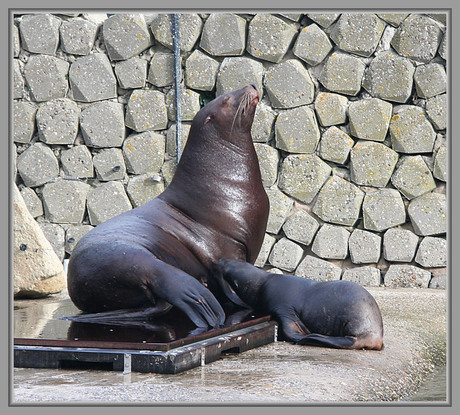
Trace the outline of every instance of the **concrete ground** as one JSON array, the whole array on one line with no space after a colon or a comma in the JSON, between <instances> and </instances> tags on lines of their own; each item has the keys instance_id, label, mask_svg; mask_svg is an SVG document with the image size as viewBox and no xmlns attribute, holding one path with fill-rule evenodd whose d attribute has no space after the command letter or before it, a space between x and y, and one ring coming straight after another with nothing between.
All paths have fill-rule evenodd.
<instances>
[{"instance_id":1,"label":"concrete ground","mask_svg":"<svg viewBox=\"0 0 460 415\"><path fill-rule=\"evenodd\" d=\"M14 368L11 404L110 403L139 404L162 403L185 405L190 403L231 404L292 404L406 401L411 400L417 390L436 368L446 363L447 291L430 289L401 289L373 288L369 290L380 306L384 321L384 347L383 351L341 350L292 345L284 342L277 342L239 354L230 354L215 362L177 375L169 375L111 372L88 370L45 370ZM435 381L438 387L446 383Z\"/></svg>"}]
</instances>

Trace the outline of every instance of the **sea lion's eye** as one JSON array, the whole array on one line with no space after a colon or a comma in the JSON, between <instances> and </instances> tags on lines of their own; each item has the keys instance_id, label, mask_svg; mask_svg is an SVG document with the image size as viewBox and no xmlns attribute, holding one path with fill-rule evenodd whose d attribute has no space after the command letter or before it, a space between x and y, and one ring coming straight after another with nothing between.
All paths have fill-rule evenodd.
<instances>
[{"instance_id":1,"label":"sea lion's eye","mask_svg":"<svg viewBox=\"0 0 460 415\"><path fill-rule=\"evenodd\" d=\"M213 118L213 115L211 114L212 115L208 115L204 121L204 125L205 124L209 123Z\"/></svg>"}]
</instances>

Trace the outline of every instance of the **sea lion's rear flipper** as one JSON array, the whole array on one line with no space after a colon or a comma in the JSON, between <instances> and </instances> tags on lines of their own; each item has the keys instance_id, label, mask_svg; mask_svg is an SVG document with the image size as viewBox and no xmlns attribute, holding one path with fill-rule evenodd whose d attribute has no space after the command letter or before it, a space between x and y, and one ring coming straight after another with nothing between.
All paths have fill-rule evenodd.
<instances>
[{"instance_id":1,"label":"sea lion's rear flipper","mask_svg":"<svg viewBox=\"0 0 460 415\"><path fill-rule=\"evenodd\" d=\"M291 314L293 315L277 315L276 318L280 324L281 328L281 333L286 339L290 341L297 342L301 340L310 333L309 331L302 322L297 315Z\"/></svg>"},{"instance_id":2,"label":"sea lion's rear flipper","mask_svg":"<svg viewBox=\"0 0 460 415\"><path fill-rule=\"evenodd\" d=\"M315 346L336 348L343 349L349 349L353 347L357 341L357 338L352 336L336 337L318 334L309 334L305 336L301 339L296 341L296 344L305 345Z\"/></svg>"}]
</instances>

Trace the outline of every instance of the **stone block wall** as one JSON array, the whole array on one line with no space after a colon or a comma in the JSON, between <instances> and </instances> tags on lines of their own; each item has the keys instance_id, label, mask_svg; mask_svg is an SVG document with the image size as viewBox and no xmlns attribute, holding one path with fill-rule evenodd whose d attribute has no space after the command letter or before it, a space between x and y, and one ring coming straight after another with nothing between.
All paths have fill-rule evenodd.
<instances>
[{"instance_id":1,"label":"stone block wall","mask_svg":"<svg viewBox=\"0 0 460 415\"><path fill-rule=\"evenodd\" d=\"M349 279L366 286L445 287L447 258L447 212L446 189L448 150L447 140L446 14L437 13L305 13L241 14L221 13L180 15L182 80L182 131L184 143L194 115L211 98L253 82L262 95L253 126L253 138L271 207L266 237L256 266L320 280ZM13 144L15 180L29 209L62 261L70 256L76 243L88 230L111 217L145 203L163 191L173 177L176 161L173 41L170 14L44 14L15 14L12 30Z\"/></svg>"}]
</instances>

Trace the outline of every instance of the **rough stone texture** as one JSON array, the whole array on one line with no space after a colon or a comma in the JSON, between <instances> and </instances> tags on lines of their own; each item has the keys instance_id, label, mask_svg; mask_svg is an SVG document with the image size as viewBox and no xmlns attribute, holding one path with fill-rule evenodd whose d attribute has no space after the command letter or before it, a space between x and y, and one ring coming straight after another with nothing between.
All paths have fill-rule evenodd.
<instances>
[{"instance_id":1,"label":"rough stone texture","mask_svg":"<svg viewBox=\"0 0 460 415\"><path fill-rule=\"evenodd\" d=\"M407 13L377 13L378 16L383 20L395 27L398 27L401 23L409 14Z\"/></svg>"},{"instance_id":2,"label":"rough stone texture","mask_svg":"<svg viewBox=\"0 0 460 415\"><path fill-rule=\"evenodd\" d=\"M414 261L424 267L443 267L447 266L447 243L446 239L433 237L428 236L423 239L420 244Z\"/></svg>"},{"instance_id":3,"label":"rough stone texture","mask_svg":"<svg viewBox=\"0 0 460 415\"><path fill-rule=\"evenodd\" d=\"M164 161L165 145L165 137L162 135L151 131L129 136L123 143L123 154L125 158L128 172L135 174L141 174L149 172L159 172Z\"/></svg>"},{"instance_id":4,"label":"rough stone texture","mask_svg":"<svg viewBox=\"0 0 460 415\"><path fill-rule=\"evenodd\" d=\"M420 107L414 106L404 106L399 109L394 111L394 115L391 120L389 127L393 149L398 152L405 153L424 153L432 151L436 135L435 131L426 116L424 111Z\"/></svg>"},{"instance_id":5,"label":"rough stone texture","mask_svg":"<svg viewBox=\"0 0 460 415\"><path fill-rule=\"evenodd\" d=\"M219 69L219 62L200 51L197 48L187 59L185 63L185 84L190 88L203 91L212 91L216 83L217 73Z\"/></svg>"},{"instance_id":6,"label":"rough stone texture","mask_svg":"<svg viewBox=\"0 0 460 415\"><path fill-rule=\"evenodd\" d=\"M135 57L128 59L128 60L117 62L114 69L120 87L126 89L130 89L143 88L145 85L147 70L147 60Z\"/></svg>"},{"instance_id":7,"label":"rough stone texture","mask_svg":"<svg viewBox=\"0 0 460 415\"><path fill-rule=\"evenodd\" d=\"M315 102L315 110L320 123L324 127L341 124L345 124L347 116L348 100L345 96L326 92L318 92Z\"/></svg>"},{"instance_id":8,"label":"rough stone texture","mask_svg":"<svg viewBox=\"0 0 460 415\"><path fill-rule=\"evenodd\" d=\"M359 92L361 88L361 84L364 73L365 65L359 58L339 52L333 52L327 59L318 79L324 87L330 91L352 96L356 96Z\"/></svg>"},{"instance_id":9,"label":"rough stone texture","mask_svg":"<svg viewBox=\"0 0 460 415\"><path fill-rule=\"evenodd\" d=\"M65 242L65 251L70 254L71 254L76 245L81 238L94 227L90 225L77 225L75 226L71 226L67 229L66 233Z\"/></svg>"},{"instance_id":10,"label":"rough stone texture","mask_svg":"<svg viewBox=\"0 0 460 415\"><path fill-rule=\"evenodd\" d=\"M311 248L312 252L319 256L320 258L331 259L345 259L348 254L348 241L351 233L342 227L326 224L324 224L317 233L315 237Z\"/></svg>"},{"instance_id":11,"label":"rough stone texture","mask_svg":"<svg viewBox=\"0 0 460 415\"><path fill-rule=\"evenodd\" d=\"M438 23L426 16L412 14L403 21L396 32L392 40L391 44L396 51L402 56L418 61L426 63L435 57L437 51L442 38L442 32Z\"/></svg>"},{"instance_id":12,"label":"rough stone texture","mask_svg":"<svg viewBox=\"0 0 460 415\"><path fill-rule=\"evenodd\" d=\"M64 260L65 252L64 246L65 240L65 230L61 226L57 224L44 222L40 222L39 225L43 232L46 238L51 244L54 251L58 257L61 262Z\"/></svg>"},{"instance_id":13,"label":"rough stone texture","mask_svg":"<svg viewBox=\"0 0 460 415\"><path fill-rule=\"evenodd\" d=\"M174 81L174 53L167 53L160 51L153 55L150 61L148 77L148 81L154 85L158 87L164 87L173 85Z\"/></svg>"},{"instance_id":14,"label":"rough stone texture","mask_svg":"<svg viewBox=\"0 0 460 415\"><path fill-rule=\"evenodd\" d=\"M18 59L14 59L13 62L13 99L19 99L23 98L24 92L24 80L21 71L21 67Z\"/></svg>"},{"instance_id":15,"label":"rough stone texture","mask_svg":"<svg viewBox=\"0 0 460 415\"><path fill-rule=\"evenodd\" d=\"M313 110L306 106L299 107L284 111L279 114L276 120L275 127L275 139L276 147L291 153L313 153L315 150L320 138L320 133L316 118Z\"/></svg>"},{"instance_id":16,"label":"rough stone texture","mask_svg":"<svg viewBox=\"0 0 460 415\"><path fill-rule=\"evenodd\" d=\"M125 60L137 55L152 45L153 41L149 30L145 22L144 16L139 14L116 14L109 17L104 23L102 29L104 41L109 57L113 61Z\"/></svg>"},{"instance_id":17,"label":"rough stone texture","mask_svg":"<svg viewBox=\"0 0 460 415\"><path fill-rule=\"evenodd\" d=\"M20 191L22 197L31 215L35 218L44 214L42 202L33 189L27 187L23 187Z\"/></svg>"},{"instance_id":18,"label":"rough stone texture","mask_svg":"<svg viewBox=\"0 0 460 415\"><path fill-rule=\"evenodd\" d=\"M12 248L13 259L14 297L43 297L53 293L59 292L65 287L66 279L62 264L53 249L50 243L45 237L40 227L30 214L16 185L13 185L13 250Z\"/></svg>"},{"instance_id":19,"label":"rough stone texture","mask_svg":"<svg viewBox=\"0 0 460 415\"><path fill-rule=\"evenodd\" d=\"M106 147L120 147L125 137L125 125L124 120L123 105L115 102L105 101L92 104L82 111L80 115L80 126L85 143L89 147L101 148Z\"/></svg>"},{"instance_id":20,"label":"rough stone texture","mask_svg":"<svg viewBox=\"0 0 460 415\"><path fill-rule=\"evenodd\" d=\"M443 65L436 63L429 63L429 64L418 66L415 71L414 78L417 94L420 98L430 98L446 92L447 86L447 76Z\"/></svg>"},{"instance_id":21,"label":"rough stone texture","mask_svg":"<svg viewBox=\"0 0 460 415\"><path fill-rule=\"evenodd\" d=\"M60 32L61 48L64 52L75 55L85 55L89 54L94 44L97 32L98 26L94 23L90 21L78 18L67 21L63 21L60 27Z\"/></svg>"},{"instance_id":22,"label":"rough stone texture","mask_svg":"<svg viewBox=\"0 0 460 415\"><path fill-rule=\"evenodd\" d=\"M78 224L82 222L84 216L86 197L90 189L90 185L81 182L68 180L60 180L56 182L45 184L42 191L42 195L45 217L49 221L55 223L69 223Z\"/></svg>"},{"instance_id":23,"label":"rough stone texture","mask_svg":"<svg viewBox=\"0 0 460 415\"><path fill-rule=\"evenodd\" d=\"M293 200L288 197L283 193L282 193L276 186L268 189L265 189L268 197L270 205L269 216L266 231L276 235L280 230L285 221L289 214L293 205Z\"/></svg>"},{"instance_id":24,"label":"rough stone texture","mask_svg":"<svg viewBox=\"0 0 460 415\"><path fill-rule=\"evenodd\" d=\"M448 281L447 274L442 274L444 275L433 275L431 279L429 284L429 288L440 289L444 289L444 291L447 287Z\"/></svg>"},{"instance_id":25,"label":"rough stone texture","mask_svg":"<svg viewBox=\"0 0 460 415\"><path fill-rule=\"evenodd\" d=\"M447 33L444 33L443 38L443 40L442 40L438 50L438 54L440 55L442 59L447 60Z\"/></svg>"},{"instance_id":26,"label":"rough stone texture","mask_svg":"<svg viewBox=\"0 0 460 415\"><path fill-rule=\"evenodd\" d=\"M362 56L369 57L375 50L383 33L385 26L381 20L374 14L370 13L343 13L337 22L333 27L330 33L331 38L341 50Z\"/></svg>"},{"instance_id":27,"label":"rough stone texture","mask_svg":"<svg viewBox=\"0 0 460 415\"><path fill-rule=\"evenodd\" d=\"M252 138L254 142L261 142L266 143L271 140L271 139L274 134L274 125L276 117L276 113L267 105L261 102L257 105L255 113L254 119L251 131Z\"/></svg>"},{"instance_id":28,"label":"rough stone texture","mask_svg":"<svg viewBox=\"0 0 460 415\"><path fill-rule=\"evenodd\" d=\"M56 98L62 98L66 96L69 86L67 78L69 70L69 63L53 56L43 55L32 55L24 66L24 76L30 91L31 97L37 102L47 101Z\"/></svg>"},{"instance_id":29,"label":"rough stone texture","mask_svg":"<svg viewBox=\"0 0 460 415\"><path fill-rule=\"evenodd\" d=\"M161 179L157 180L157 176L153 176L150 172L149 173L136 176L132 176L129 180L127 187L127 193L134 208L148 202L157 196L164 191L164 185Z\"/></svg>"},{"instance_id":30,"label":"rough stone texture","mask_svg":"<svg viewBox=\"0 0 460 415\"><path fill-rule=\"evenodd\" d=\"M282 228L286 236L290 239L294 241L299 242L305 245L310 245L320 225L316 219L312 217L309 213L304 210L298 210L287 219Z\"/></svg>"},{"instance_id":31,"label":"rough stone texture","mask_svg":"<svg viewBox=\"0 0 460 415\"><path fill-rule=\"evenodd\" d=\"M292 24L287 23L281 19L269 14L257 14L249 24L248 30L247 51L256 58L276 63L280 62L286 53L293 39L297 32L296 27Z\"/></svg>"},{"instance_id":32,"label":"rough stone texture","mask_svg":"<svg viewBox=\"0 0 460 415\"><path fill-rule=\"evenodd\" d=\"M199 94L192 90L184 88L181 92L180 103L181 109L181 113L182 121L192 121L197 112L200 110L200 103ZM167 110L168 119L172 121L176 121L176 115L175 92L173 88L165 95L165 102Z\"/></svg>"},{"instance_id":33,"label":"rough stone texture","mask_svg":"<svg viewBox=\"0 0 460 415\"><path fill-rule=\"evenodd\" d=\"M40 140L48 144L73 144L78 132L80 110L76 103L66 98L61 98L49 101L40 106L36 114L37 128Z\"/></svg>"},{"instance_id":34,"label":"rough stone texture","mask_svg":"<svg viewBox=\"0 0 460 415\"><path fill-rule=\"evenodd\" d=\"M294 271L301 259L303 254L303 249L297 244L290 240L286 238L281 239L275 243L268 259L269 263L273 266L289 272Z\"/></svg>"},{"instance_id":35,"label":"rough stone texture","mask_svg":"<svg viewBox=\"0 0 460 415\"><path fill-rule=\"evenodd\" d=\"M166 139L166 144L165 148L168 155L175 158L177 154L176 124L172 124L170 128L167 130ZM183 123L181 126L181 140L180 145L181 143L180 154L181 154L186 144L191 127L191 124L187 124Z\"/></svg>"},{"instance_id":36,"label":"rough stone texture","mask_svg":"<svg viewBox=\"0 0 460 415\"><path fill-rule=\"evenodd\" d=\"M332 44L326 34L316 25L316 24L312 24L305 27L300 31L293 48L293 52L296 56L312 66L318 65L320 63L324 60L332 48Z\"/></svg>"},{"instance_id":37,"label":"rough stone texture","mask_svg":"<svg viewBox=\"0 0 460 415\"><path fill-rule=\"evenodd\" d=\"M13 24L12 27L13 47L13 55L16 59L19 56L20 52L20 38L18 26L17 26Z\"/></svg>"},{"instance_id":38,"label":"rough stone texture","mask_svg":"<svg viewBox=\"0 0 460 415\"><path fill-rule=\"evenodd\" d=\"M448 165L447 156L447 145L442 145L438 150L435 157L434 164L434 168L433 173L434 177L445 182L447 181L447 169Z\"/></svg>"},{"instance_id":39,"label":"rough stone texture","mask_svg":"<svg viewBox=\"0 0 460 415\"><path fill-rule=\"evenodd\" d=\"M264 187L270 187L275 184L277 178L278 172L278 165L280 156L278 150L266 144L258 143L253 143L258 157L260 170L261 171L262 181Z\"/></svg>"},{"instance_id":40,"label":"rough stone texture","mask_svg":"<svg viewBox=\"0 0 460 415\"><path fill-rule=\"evenodd\" d=\"M107 182L93 188L88 192L87 199L87 207L90 223L93 225L97 225L113 217L131 209L132 206L126 193L123 184L116 181Z\"/></svg>"},{"instance_id":41,"label":"rough stone texture","mask_svg":"<svg viewBox=\"0 0 460 415\"><path fill-rule=\"evenodd\" d=\"M390 265L389 269L384 276L384 285L388 287L422 287L427 288L429 284L431 277L431 272L421 269L415 266L409 265Z\"/></svg>"},{"instance_id":42,"label":"rough stone texture","mask_svg":"<svg viewBox=\"0 0 460 415\"><path fill-rule=\"evenodd\" d=\"M29 143L31 140L35 130L35 118L37 110L36 106L30 103L23 101L25 102L15 102L13 106L13 138L14 142L19 143Z\"/></svg>"},{"instance_id":43,"label":"rough stone texture","mask_svg":"<svg viewBox=\"0 0 460 415\"><path fill-rule=\"evenodd\" d=\"M261 249L257 258L254 265L261 268L265 265L268 259L268 257L273 246L276 241L276 238L271 235L267 233L266 233L264 237L264 238Z\"/></svg>"},{"instance_id":44,"label":"rough stone texture","mask_svg":"<svg viewBox=\"0 0 460 415\"><path fill-rule=\"evenodd\" d=\"M21 42L24 49L32 53L40 54L55 55L59 41L59 28L61 23L60 19L50 14L37 14L35 15L27 15L23 17L20 23Z\"/></svg>"},{"instance_id":45,"label":"rough stone texture","mask_svg":"<svg viewBox=\"0 0 460 415\"><path fill-rule=\"evenodd\" d=\"M339 164L343 164L347 161L350 151L354 144L354 140L337 127L330 127L322 134L318 150L319 156L324 160L331 161Z\"/></svg>"},{"instance_id":46,"label":"rough stone texture","mask_svg":"<svg viewBox=\"0 0 460 415\"><path fill-rule=\"evenodd\" d=\"M330 262L314 257L310 255L307 255L297 268L294 275L301 277L319 281L326 281L339 280L342 272L341 268L335 265Z\"/></svg>"},{"instance_id":47,"label":"rough stone texture","mask_svg":"<svg viewBox=\"0 0 460 415\"><path fill-rule=\"evenodd\" d=\"M386 136L392 114L392 104L374 97L370 99L364 99L350 103L348 110L351 134L356 137L361 139L384 142Z\"/></svg>"},{"instance_id":48,"label":"rough stone texture","mask_svg":"<svg viewBox=\"0 0 460 415\"><path fill-rule=\"evenodd\" d=\"M377 263L380 259L381 247L381 237L371 232L359 229L355 229L351 234L349 241L349 249L351 261L355 264Z\"/></svg>"},{"instance_id":49,"label":"rough stone texture","mask_svg":"<svg viewBox=\"0 0 460 415\"><path fill-rule=\"evenodd\" d=\"M203 27L200 44L200 47L211 55L216 56L229 56L242 55L246 46L246 20L236 14L226 13L212 13L207 19Z\"/></svg>"},{"instance_id":50,"label":"rough stone texture","mask_svg":"<svg viewBox=\"0 0 460 415\"><path fill-rule=\"evenodd\" d=\"M323 186L319 193L313 208L313 212L321 219L326 222L343 225L353 226L359 218L360 210L364 196L364 192L357 187L342 178L338 176L332 176Z\"/></svg>"},{"instance_id":51,"label":"rough stone texture","mask_svg":"<svg viewBox=\"0 0 460 415\"><path fill-rule=\"evenodd\" d=\"M90 178L94 177L94 168L93 163L92 156L88 148L84 145L80 145L71 148L67 150L62 150L60 158L61 165L65 174L72 177L79 178Z\"/></svg>"},{"instance_id":52,"label":"rough stone texture","mask_svg":"<svg viewBox=\"0 0 460 415\"><path fill-rule=\"evenodd\" d=\"M363 82L363 86L373 97L382 99L393 102L404 103L408 100L412 93L413 77L415 69L414 65L407 59L398 55L391 51L387 50L376 54L369 66L364 76Z\"/></svg>"},{"instance_id":53,"label":"rough stone texture","mask_svg":"<svg viewBox=\"0 0 460 415\"><path fill-rule=\"evenodd\" d=\"M20 176L24 183L28 187L35 187L40 186L49 181L55 178L59 175L59 168L58 161L51 149L42 143L35 143L17 157L17 169Z\"/></svg>"},{"instance_id":54,"label":"rough stone texture","mask_svg":"<svg viewBox=\"0 0 460 415\"><path fill-rule=\"evenodd\" d=\"M74 100L84 102L93 102L117 97L117 84L113 69L107 56L102 53L95 53L77 59L70 67L69 72L69 80L72 93Z\"/></svg>"},{"instance_id":55,"label":"rough stone texture","mask_svg":"<svg viewBox=\"0 0 460 415\"><path fill-rule=\"evenodd\" d=\"M303 155L290 155L285 158L281 166L279 177L279 188L291 196L306 204L311 203L313 199L331 174L331 167L315 155L305 154Z\"/></svg>"},{"instance_id":56,"label":"rough stone texture","mask_svg":"<svg viewBox=\"0 0 460 415\"><path fill-rule=\"evenodd\" d=\"M409 205L408 209L408 213L415 232L418 235L426 236L446 233L447 229L447 202L445 194L433 193L428 193L412 200Z\"/></svg>"},{"instance_id":57,"label":"rough stone texture","mask_svg":"<svg viewBox=\"0 0 460 415\"><path fill-rule=\"evenodd\" d=\"M442 94L432 98L428 99L426 105L426 113L433 126L438 130L442 130L446 129L447 125L448 103L446 94Z\"/></svg>"},{"instance_id":58,"label":"rough stone texture","mask_svg":"<svg viewBox=\"0 0 460 415\"><path fill-rule=\"evenodd\" d=\"M389 181L396 165L398 160L398 154L388 147L380 143L363 141L359 141L350 152L350 164L351 180L355 183L360 185L378 187L385 187Z\"/></svg>"},{"instance_id":59,"label":"rough stone texture","mask_svg":"<svg viewBox=\"0 0 460 415\"><path fill-rule=\"evenodd\" d=\"M93 159L93 163L97 178L101 181L121 180L125 178L126 172L126 167L121 149L117 148L105 148L107 149L102 149L97 153L94 154Z\"/></svg>"},{"instance_id":60,"label":"rough stone texture","mask_svg":"<svg viewBox=\"0 0 460 415\"><path fill-rule=\"evenodd\" d=\"M419 237L409 230L405 229L391 228L384 233L383 240L383 256L387 261L398 262L411 262L414 257L418 243Z\"/></svg>"},{"instance_id":61,"label":"rough stone texture","mask_svg":"<svg viewBox=\"0 0 460 415\"><path fill-rule=\"evenodd\" d=\"M324 14L320 13L310 13L306 15L312 20L317 23L324 28L327 28L333 23L337 20L340 15L340 13L328 13Z\"/></svg>"},{"instance_id":62,"label":"rough stone texture","mask_svg":"<svg viewBox=\"0 0 460 415\"><path fill-rule=\"evenodd\" d=\"M264 69L262 63L247 57L226 57L221 64L216 79L216 96L219 96L233 90L241 88L251 83L254 83L258 90L261 97L263 94L262 80Z\"/></svg>"},{"instance_id":63,"label":"rough stone texture","mask_svg":"<svg viewBox=\"0 0 460 415\"><path fill-rule=\"evenodd\" d=\"M403 156L400 160L391 179L392 184L408 199L410 200L428 192L436 188L436 185L432 175L428 167L421 156Z\"/></svg>"},{"instance_id":64,"label":"rough stone texture","mask_svg":"<svg viewBox=\"0 0 460 415\"><path fill-rule=\"evenodd\" d=\"M392 227L405 223L406 219L406 213L404 203L400 194L396 189L385 188L366 194L362 205L363 213L363 220L364 228L370 230L380 232Z\"/></svg>"},{"instance_id":65,"label":"rough stone texture","mask_svg":"<svg viewBox=\"0 0 460 415\"><path fill-rule=\"evenodd\" d=\"M125 120L126 126L137 132L141 132L151 130L161 130L167 127L168 120L167 111L164 94L159 91L149 90L134 90L131 95L128 103L126 107L126 111Z\"/></svg>"},{"instance_id":66,"label":"rough stone texture","mask_svg":"<svg viewBox=\"0 0 460 415\"><path fill-rule=\"evenodd\" d=\"M342 276L342 280L352 281L362 286L367 287L379 287L381 280L381 274L380 270L374 267L368 266L363 267L350 269L345 270Z\"/></svg>"}]
</instances>

